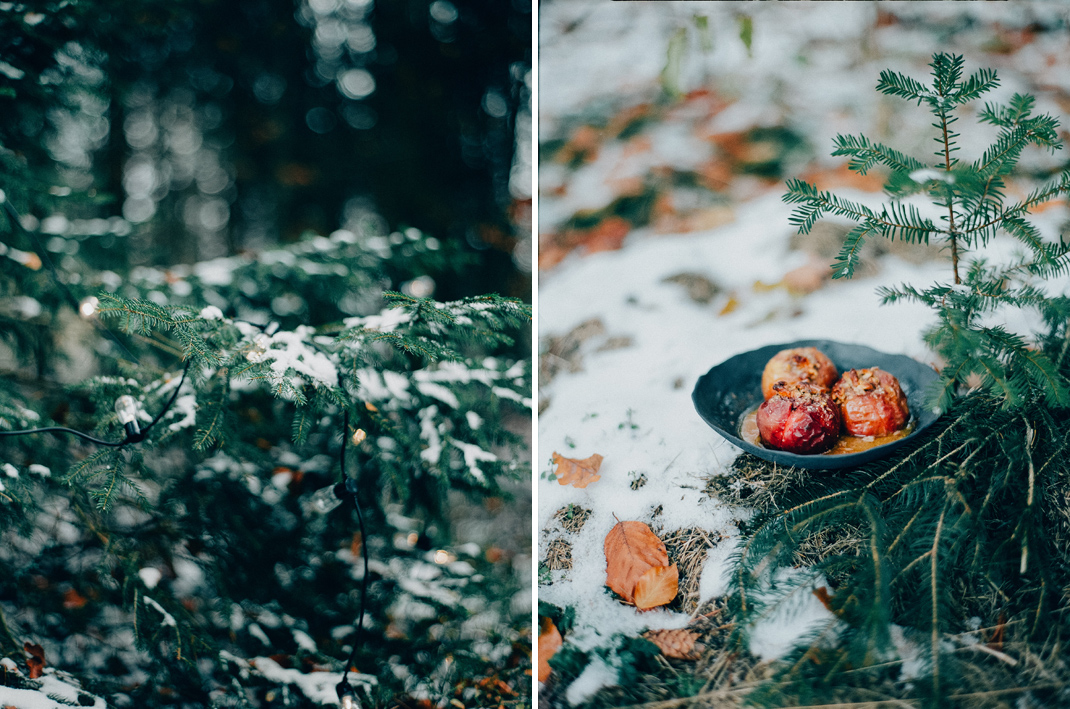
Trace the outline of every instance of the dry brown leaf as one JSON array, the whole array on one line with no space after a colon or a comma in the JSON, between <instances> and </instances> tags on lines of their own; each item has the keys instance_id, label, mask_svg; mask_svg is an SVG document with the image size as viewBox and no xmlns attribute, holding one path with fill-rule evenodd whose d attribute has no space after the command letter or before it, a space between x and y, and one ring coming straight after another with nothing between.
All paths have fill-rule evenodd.
<instances>
[{"instance_id":1,"label":"dry brown leaf","mask_svg":"<svg viewBox=\"0 0 1070 709\"><path fill-rule=\"evenodd\" d=\"M70 610L79 609L85 606L89 601L74 588L68 588L63 595L63 607Z\"/></svg>"},{"instance_id":2,"label":"dry brown leaf","mask_svg":"<svg viewBox=\"0 0 1070 709\"><path fill-rule=\"evenodd\" d=\"M586 254L595 253L605 251L619 250L622 246L625 238L633 228L631 222L619 216L608 216L592 229L585 233L582 239Z\"/></svg>"},{"instance_id":3,"label":"dry brown leaf","mask_svg":"<svg viewBox=\"0 0 1070 709\"><path fill-rule=\"evenodd\" d=\"M812 591L813 594L829 612L835 612L832 603L832 594L830 594L827 587L821 586Z\"/></svg>"},{"instance_id":4,"label":"dry brown leaf","mask_svg":"<svg viewBox=\"0 0 1070 709\"><path fill-rule=\"evenodd\" d=\"M879 192L883 190L885 180L875 171L862 175L849 169L846 162L834 168L828 169L815 169L802 174L801 179L814 184L819 190L826 190L840 188L851 188L869 192Z\"/></svg>"},{"instance_id":5,"label":"dry brown leaf","mask_svg":"<svg viewBox=\"0 0 1070 709\"><path fill-rule=\"evenodd\" d=\"M623 521L614 526L606 536L604 544L607 566L607 586L629 604L636 604L635 595L638 583L651 569L668 567L668 557L665 545L646 524L636 521ZM651 577L645 584L643 594L650 594L655 586L660 587L667 582L666 572ZM643 599L649 601L650 595L644 595ZM675 565L671 573L676 576ZM675 597L675 581L673 585Z\"/></svg>"},{"instance_id":6,"label":"dry brown leaf","mask_svg":"<svg viewBox=\"0 0 1070 709\"><path fill-rule=\"evenodd\" d=\"M583 460L567 458L555 452L551 455L553 462L556 467L555 475L560 485L572 485L577 488L585 488L590 484L600 479L598 472L604 457L597 453Z\"/></svg>"},{"instance_id":7,"label":"dry brown leaf","mask_svg":"<svg viewBox=\"0 0 1070 709\"><path fill-rule=\"evenodd\" d=\"M44 654L44 650L41 645L25 642L24 647L25 652L30 656L26 660L29 673L28 675L30 679L39 679L44 673L43 671L46 664Z\"/></svg>"},{"instance_id":8,"label":"dry brown leaf","mask_svg":"<svg viewBox=\"0 0 1070 709\"><path fill-rule=\"evenodd\" d=\"M816 259L811 259L808 263L794 269L785 274L781 282L790 293L798 295L805 295L819 290L832 275L832 268L824 262Z\"/></svg>"},{"instance_id":9,"label":"dry brown leaf","mask_svg":"<svg viewBox=\"0 0 1070 709\"><path fill-rule=\"evenodd\" d=\"M635 586L633 594L636 607L640 610L646 610L669 603L676 597L678 590L678 570L676 564L669 566L653 567L640 577Z\"/></svg>"},{"instance_id":10,"label":"dry brown leaf","mask_svg":"<svg viewBox=\"0 0 1070 709\"><path fill-rule=\"evenodd\" d=\"M666 629L652 630L645 632L642 636L657 646L664 656L672 659L689 660L698 659L699 653L696 644L698 633L684 628L677 629Z\"/></svg>"},{"instance_id":11,"label":"dry brown leaf","mask_svg":"<svg viewBox=\"0 0 1070 709\"><path fill-rule=\"evenodd\" d=\"M562 646L562 637L552 621L546 617L541 617L540 622L540 632L538 640L538 680L544 683L548 678L551 672L549 660Z\"/></svg>"}]
</instances>

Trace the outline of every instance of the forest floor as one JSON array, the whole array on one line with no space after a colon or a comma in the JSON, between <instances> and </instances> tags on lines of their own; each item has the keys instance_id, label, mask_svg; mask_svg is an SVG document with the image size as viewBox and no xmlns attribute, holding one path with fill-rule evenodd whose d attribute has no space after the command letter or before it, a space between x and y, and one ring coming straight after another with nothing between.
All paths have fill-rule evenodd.
<instances>
[{"instance_id":1,"label":"forest floor","mask_svg":"<svg viewBox=\"0 0 1070 709\"><path fill-rule=\"evenodd\" d=\"M788 223L790 207L782 202L785 178L800 177L870 206L882 203L882 177L849 174L842 158L829 157L835 133L863 134L923 159L930 153L927 113L874 90L880 71L888 67L923 79L935 50L965 54L967 72L994 66L1003 83L990 100L1004 103L1016 91L1036 94L1037 110L1064 117L1070 110L1070 81L1054 69L1070 60L1063 18L1049 6L1023 3L1014 12L983 4L846 4L802 6L752 3L680 4L552 2L540 8L539 390L538 510L539 599L569 618L562 645L577 666L551 672L539 695L542 705L635 705L686 696L726 686L723 604L729 558L747 512L720 500L740 451L701 421L690 398L698 376L729 357L758 347L804 339L825 339L858 344L938 365L921 338L932 317L921 305L882 306L877 287L949 281L950 258L937 248L885 242L868 247L863 270L850 281L830 281L830 266L850 223L826 220L804 239ZM679 594L663 608L641 612L606 591L605 537L618 521L643 521L663 540L679 570ZM791 615L768 618L753 632L748 655L733 672L735 686L744 687L816 623L829 619L829 612L815 595L802 600ZM707 647L684 660L660 658L659 681L629 682L630 639L651 631L684 628ZM579 460L601 454L600 477L582 488L556 480L553 453ZM1070 216L1065 204L1051 204L1034 216L1046 238L1057 238ZM967 110L962 120L963 159L973 159L994 132L976 129ZM1065 156L1025 155L1022 166L1039 173L1064 164ZM996 261L1013 255L1013 244L995 242L988 256ZM1034 322L1006 322L1012 330L1028 334ZM725 689L717 700L733 704L741 695Z\"/></svg>"}]
</instances>

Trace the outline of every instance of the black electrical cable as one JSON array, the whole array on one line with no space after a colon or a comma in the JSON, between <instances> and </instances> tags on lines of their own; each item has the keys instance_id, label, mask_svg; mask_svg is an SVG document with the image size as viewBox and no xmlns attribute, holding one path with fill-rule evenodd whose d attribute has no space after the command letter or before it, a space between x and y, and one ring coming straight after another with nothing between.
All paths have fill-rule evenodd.
<instances>
[{"instance_id":1,"label":"black electrical cable","mask_svg":"<svg viewBox=\"0 0 1070 709\"><path fill-rule=\"evenodd\" d=\"M127 432L126 438L118 442L102 440L76 430L64 427L49 427L11 431L0 431L0 436L17 436L41 433L67 434L76 436L97 445L112 447L122 447L129 444L139 442L145 439L150 429L157 424L173 405L183 385L189 370L190 362L186 361L180 381L171 397L164 407L148 425L136 433Z\"/></svg>"},{"instance_id":2,"label":"black electrical cable","mask_svg":"<svg viewBox=\"0 0 1070 709\"><path fill-rule=\"evenodd\" d=\"M116 442L101 440L79 431L73 429L62 427L47 427L43 428L31 429L12 431L0 431L0 436L16 436L40 433L71 434L94 444L112 447L120 447L125 445L130 442L126 438L122 441Z\"/></svg>"},{"instance_id":3,"label":"black electrical cable","mask_svg":"<svg viewBox=\"0 0 1070 709\"><path fill-rule=\"evenodd\" d=\"M347 494L357 513L364 567L361 583L361 594L358 621L354 632L350 654L347 659L341 682L335 688L340 702L344 702L344 696L349 695L355 697L354 689L348 680L348 675L355 662L365 615L368 576L370 572L369 565L368 543L361 509L357 497L358 482L347 474L346 463L346 450L349 433L349 410L344 413L343 428L343 435L340 454L341 471L344 481L335 487L335 494L343 499L341 492Z\"/></svg>"},{"instance_id":4,"label":"black electrical cable","mask_svg":"<svg viewBox=\"0 0 1070 709\"><path fill-rule=\"evenodd\" d=\"M34 247L41 259L48 267L53 281L64 294L75 311L80 313L80 304L67 285L60 279L58 270L37 235L25 229L19 213L7 198L4 192L0 189L0 203L14 229L20 232L33 242ZM100 331L120 348L134 364L140 364L139 360L119 339L115 334L98 320L94 319L93 323Z\"/></svg>"},{"instance_id":5,"label":"black electrical cable","mask_svg":"<svg viewBox=\"0 0 1070 709\"><path fill-rule=\"evenodd\" d=\"M170 409L177 398L186 378L191 362L190 360L187 360L184 366L182 375L178 384L171 397L165 406L149 424L142 429L142 433L145 434L162 419L162 418Z\"/></svg>"}]
</instances>

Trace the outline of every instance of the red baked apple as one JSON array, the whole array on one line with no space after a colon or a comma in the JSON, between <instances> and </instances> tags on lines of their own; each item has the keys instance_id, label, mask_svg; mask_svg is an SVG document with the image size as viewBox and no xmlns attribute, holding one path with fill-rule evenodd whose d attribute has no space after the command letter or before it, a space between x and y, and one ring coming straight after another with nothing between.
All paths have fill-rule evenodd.
<instances>
[{"instance_id":1,"label":"red baked apple","mask_svg":"<svg viewBox=\"0 0 1070 709\"><path fill-rule=\"evenodd\" d=\"M778 382L793 383L803 381L810 382L821 388L829 389L838 377L837 368L825 354L813 347L783 349L771 358L763 370L761 385L764 399L769 399L773 394L773 386Z\"/></svg>"},{"instance_id":2,"label":"red baked apple","mask_svg":"<svg viewBox=\"0 0 1070 709\"><path fill-rule=\"evenodd\" d=\"M800 454L821 453L833 447L839 437L841 426L840 412L827 390L805 381L789 384L778 381L773 388L773 395L759 407L756 420L762 442L772 448Z\"/></svg>"},{"instance_id":3,"label":"red baked apple","mask_svg":"<svg viewBox=\"0 0 1070 709\"><path fill-rule=\"evenodd\" d=\"M890 434L904 427L909 419L910 415L907 399L894 375L875 367L862 369L853 369L845 373L832 389L832 396L839 409L847 432L856 436L878 436Z\"/></svg>"}]
</instances>

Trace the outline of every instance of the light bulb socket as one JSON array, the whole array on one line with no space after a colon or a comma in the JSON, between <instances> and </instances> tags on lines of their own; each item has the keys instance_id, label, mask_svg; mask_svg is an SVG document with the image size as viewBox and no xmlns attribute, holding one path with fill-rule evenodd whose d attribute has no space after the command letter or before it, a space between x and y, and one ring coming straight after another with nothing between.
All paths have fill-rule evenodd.
<instances>
[{"instance_id":1,"label":"light bulb socket","mask_svg":"<svg viewBox=\"0 0 1070 709\"><path fill-rule=\"evenodd\" d=\"M136 400L132 396L124 395L118 398L115 403L115 410L119 420L124 426L129 436L140 434L140 429L137 422L138 408Z\"/></svg>"},{"instance_id":2,"label":"light bulb socket","mask_svg":"<svg viewBox=\"0 0 1070 709\"><path fill-rule=\"evenodd\" d=\"M343 677L343 680L336 686L336 690L342 709L361 709L361 705L357 697L353 686L349 683L347 678Z\"/></svg>"},{"instance_id":3,"label":"light bulb socket","mask_svg":"<svg viewBox=\"0 0 1070 709\"><path fill-rule=\"evenodd\" d=\"M337 484L319 489L308 499L307 508L311 511L320 514L326 514L332 511L341 505L346 499L346 489L343 483Z\"/></svg>"}]
</instances>

